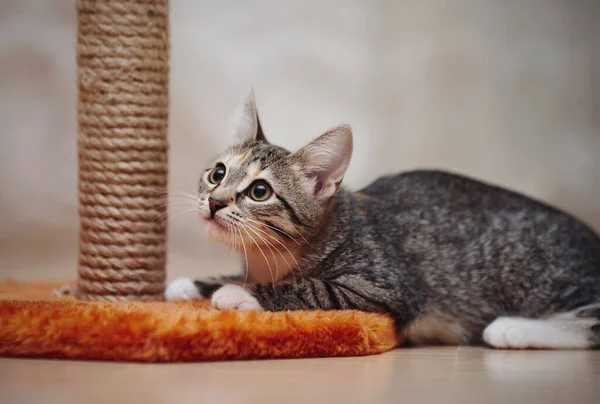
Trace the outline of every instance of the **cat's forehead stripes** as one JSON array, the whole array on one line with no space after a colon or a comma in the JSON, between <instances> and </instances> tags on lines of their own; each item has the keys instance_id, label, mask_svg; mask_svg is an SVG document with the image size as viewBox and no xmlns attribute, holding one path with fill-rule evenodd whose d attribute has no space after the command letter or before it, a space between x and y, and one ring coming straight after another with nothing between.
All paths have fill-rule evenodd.
<instances>
[{"instance_id":1,"label":"cat's forehead stripes","mask_svg":"<svg viewBox=\"0 0 600 404\"><path fill-rule=\"evenodd\" d=\"M244 166L231 166L227 167L228 173L224 182L228 185L234 186L244 180L246 176L246 170Z\"/></svg>"},{"instance_id":2,"label":"cat's forehead stripes","mask_svg":"<svg viewBox=\"0 0 600 404\"><path fill-rule=\"evenodd\" d=\"M241 153L237 153L233 155L226 160L226 165L238 166L242 165L245 160L247 159L250 154L250 150L247 150Z\"/></svg>"},{"instance_id":3,"label":"cat's forehead stripes","mask_svg":"<svg viewBox=\"0 0 600 404\"><path fill-rule=\"evenodd\" d=\"M262 169L260 163L256 161L254 161L247 165L246 170L247 177L251 177L253 178L257 177L260 173Z\"/></svg>"},{"instance_id":4,"label":"cat's forehead stripes","mask_svg":"<svg viewBox=\"0 0 600 404\"><path fill-rule=\"evenodd\" d=\"M242 179L237 188L238 192L241 192L249 186L253 182L258 179L262 171L260 163L256 161L253 161L246 165L245 171L245 177Z\"/></svg>"},{"instance_id":5,"label":"cat's forehead stripes","mask_svg":"<svg viewBox=\"0 0 600 404\"><path fill-rule=\"evenodd\" d=\"M249 186L255 179L262 178L268 180L262 173L271 166L276 163L289 154L287 150L276 146L258 143L244 149L237 148L230 150L231 155L223 159L223 163L226 167L228 172L225 181L231 185L236 184L239 192Z\"/></svg>"}]
</instances>

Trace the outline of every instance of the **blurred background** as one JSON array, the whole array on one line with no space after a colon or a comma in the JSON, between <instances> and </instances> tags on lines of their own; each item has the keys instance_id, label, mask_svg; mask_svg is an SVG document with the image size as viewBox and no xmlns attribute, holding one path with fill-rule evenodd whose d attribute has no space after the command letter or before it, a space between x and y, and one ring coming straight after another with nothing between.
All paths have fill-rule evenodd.
<instances>
[{"instance_id":1,"label":"blurred background","mask_svg":"<svg viewBox=\"0 0 600 404\"><path fill-rule=\"evenodd\" d=\"M355 154L344 184L355 190L386 173L420 167L448 169L505 186L563 208L600 230L600 2L580 0L330 1L225 1L171 0L171 28L170 191L194 193L198 174L206 162L228 144L225 132L230 112L243 100L248 86L254 86L263 126L269 140L294 150L337 123L352 124L355 136ZM0 276L24 279L63 279L76 277L77 247L76 67L75 62L76 14L73 0L1 0L0 5ZM210 244L204 237L199 217L172 209L169 225L169 277L236 270L237 262L224 248Z\"/></svg>"}]
</instances>

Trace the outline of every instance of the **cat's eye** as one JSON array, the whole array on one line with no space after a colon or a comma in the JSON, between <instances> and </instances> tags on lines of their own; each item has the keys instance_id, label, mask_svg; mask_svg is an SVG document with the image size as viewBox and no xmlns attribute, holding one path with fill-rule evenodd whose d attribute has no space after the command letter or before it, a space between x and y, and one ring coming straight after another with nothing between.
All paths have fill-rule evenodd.
<instances>
[{"instance_id":1,"label":"cat's eye","mask_svg":"<svg viewBox=\"0 0 600 404\"><path fill-rule=\"evenodd\" d=\"M225 176L226 172L226 169L224 165L219 163L211 170L208 176L208 181L212 184L218 184L222 181Z\"/></svg>"},{"instance_id":2,"label":"cat's eye","mask_svg":"<svg viewBox=\"0 0 600 404\"><path fill-rule=\"evenodd\" d=\"M255 182L248 188L248 196L252 199L259 202L265 201L271 196L273 192L269 184L264 181L260 180Z\"/></svg>"}]
</instances>

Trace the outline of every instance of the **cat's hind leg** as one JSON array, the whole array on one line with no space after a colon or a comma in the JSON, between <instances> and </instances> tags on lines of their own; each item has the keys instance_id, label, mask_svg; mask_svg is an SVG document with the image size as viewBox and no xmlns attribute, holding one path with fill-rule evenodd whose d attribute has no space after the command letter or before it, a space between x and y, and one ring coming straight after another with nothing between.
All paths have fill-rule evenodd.
<instances>
[{"instance_id":1,"label":"cat's hind leg","mask_svg":"<svg viewBox=\"0 0 600 404\"><path fill-rule=\"evenodd\" d=\"M518 317L500 317L496 319L485 328L483 334L483 340L489 345L495 348L522 349L532 348L536 349L587 349L600 346L600 303L595 303L569 312L561 313L542 319L533 319Z\"/></svg>"}]
</instances>

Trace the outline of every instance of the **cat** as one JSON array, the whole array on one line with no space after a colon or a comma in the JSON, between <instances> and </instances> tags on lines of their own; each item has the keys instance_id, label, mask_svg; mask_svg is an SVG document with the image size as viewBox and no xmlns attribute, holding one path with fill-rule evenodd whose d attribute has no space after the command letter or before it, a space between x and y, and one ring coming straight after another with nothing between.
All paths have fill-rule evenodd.
<instances>
[{"instance_id":1,"label":"cat","mask_svg":"<svg viewBox=\"0 0 600 404\"><path fill-rule=\"evenodd\" d=\"M561 348L584 349L600 346L600 239L591 229L573 217L523 195L458 174L434 170L418 170L382 177L354 194L340 186L350 162L353 147L350 127L336 126L294 153L267 141L260 124L252 90L243 105L235 143L210 164L198 182L199 210L211 239L226 243L241 255L246 270L234 275L198 280L179 278L168 286L165 293L166 300L210 299L214 308L223 309L281 311L290 310L327 310L348 309L387 313L393 317L397 328L413 344L486 345L497 348Z\"/></svg>"}]
</instances>

